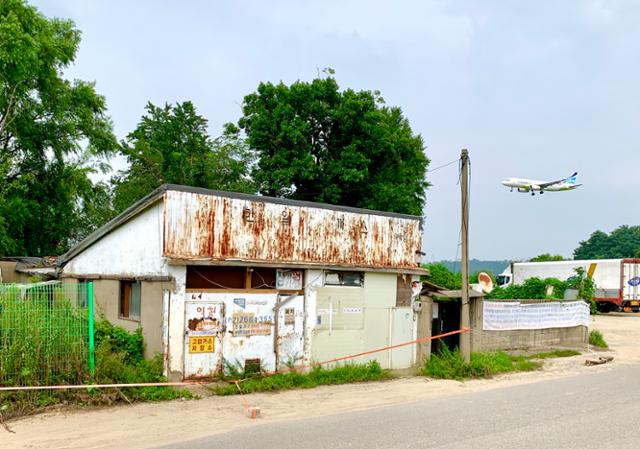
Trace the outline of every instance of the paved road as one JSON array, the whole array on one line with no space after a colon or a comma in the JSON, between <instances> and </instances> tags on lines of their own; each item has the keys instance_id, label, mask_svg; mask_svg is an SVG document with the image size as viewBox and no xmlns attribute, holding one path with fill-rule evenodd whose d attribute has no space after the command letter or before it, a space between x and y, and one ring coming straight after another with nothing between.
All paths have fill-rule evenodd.
<instances>
[{"instance_id":1,"label":"paved road","mask_svg":"<svg viewBox=\"0 0 640 449\"><path fill-rule=\"evenodd\" d=\"M210 437L167 446L172 449L254 448L259 449L271 448L286 449L372 448L523 449L623 449L640 447L640 367L630 366L579 376L407 404L347 413L323 417L262 424Z\"/></svg>"}]
</instances>

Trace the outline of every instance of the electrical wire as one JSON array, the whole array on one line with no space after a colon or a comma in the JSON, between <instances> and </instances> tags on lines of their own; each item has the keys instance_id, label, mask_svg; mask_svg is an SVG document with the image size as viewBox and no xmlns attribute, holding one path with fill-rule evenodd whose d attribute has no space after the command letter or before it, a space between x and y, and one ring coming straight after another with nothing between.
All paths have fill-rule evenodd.
<instances>
[{"instance_id":1,"label":"electrical wire","mask_svg":"<svg viewBox=\"0 0 640 449\"><path fill-rule=\"evenodd\" d=\"M425 172L430 173L438 170L449 166L459 161L459 159L455 159L455 160L434 168L433 169L429 169Z\"/></svg>"}]
</instances>

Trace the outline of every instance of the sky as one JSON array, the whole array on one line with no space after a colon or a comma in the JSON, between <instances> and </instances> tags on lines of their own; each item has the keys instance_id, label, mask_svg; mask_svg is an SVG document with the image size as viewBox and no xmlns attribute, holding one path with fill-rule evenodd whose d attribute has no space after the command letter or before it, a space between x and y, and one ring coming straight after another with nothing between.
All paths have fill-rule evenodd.
<instances>
[{"instance_id":1,"label":"sky","mask_svg":"<svg viewBox=\"0 0 640 449\"><path fill-rule=\"evenodd\" d=\"M637 192L640 188L638 128L640 113L640 1L579 0L526 2L511 0L280 1L58 0L30 1L48 16L71 18L83 33L78 57L65 76L95 81L97 91L105 97L119 139L135 128L148 101L160 104L190 100L209 121L211 136L220 135L224 123L239 119L243 97L254 91L260 81L285 82L314 79L324 67L332 67L340 87L361 90L379 90L388 104L401 107L415 133L422 134L432 169L457 159L462 148L468 148L471 160L470 258L523 260L548 251L570 257L579 242L598 229L609 232L621 224L638 225ZM427 193L423 246L428 261L459 258L460 195L455 164L426 175L432 186ZM499 183L508 176L555 180L576 172L583 186L574 191L533 196L511 192ZM123 162L115 160L113 166L121 169Z\"/></svg>"}]
</instances>

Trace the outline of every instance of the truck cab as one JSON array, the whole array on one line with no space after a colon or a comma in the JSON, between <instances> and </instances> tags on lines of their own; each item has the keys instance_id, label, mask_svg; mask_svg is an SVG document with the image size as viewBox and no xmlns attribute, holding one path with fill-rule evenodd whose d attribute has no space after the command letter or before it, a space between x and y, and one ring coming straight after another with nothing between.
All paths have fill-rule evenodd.
<instances>
[{"instance_id":1,"label":"truck cab","mask_svg":"<svg viewBox=\"0 0 640 449\"><path fill-rule=\"evenodd\" d=\"M496 277L496 283L498 287L503 288L507 287L513 283L513 276L511 272L511 268L507 267L501 274Z\"/></svg>"}]
</instances>

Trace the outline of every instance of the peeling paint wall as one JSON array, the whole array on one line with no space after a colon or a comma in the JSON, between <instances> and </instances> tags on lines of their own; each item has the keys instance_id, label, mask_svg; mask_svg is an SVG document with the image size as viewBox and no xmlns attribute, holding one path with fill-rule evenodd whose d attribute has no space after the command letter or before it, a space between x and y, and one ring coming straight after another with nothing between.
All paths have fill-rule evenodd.
<instances>
[{"instance_id":1,"label":"peeling paint wall","mask_svg":"<svg viewBox=\"0 0 640 449\"><path fill-rule=\"evenodd\" d=\"M167 190L165 194L163 254L167 257L178 259L204 259L225 260L229 259L268 262L308 263L379 268L418 268L422 233L419 219L344 211L322 208L306 207Z\"/></svg>"},{"instance_id":2,"label":"peeling paint wall","mask_svg":"<svg viewBox=\"0 0 640 449\"><path fill-rule=\"evenodd\" d=\"M207 365L211 369L207 372L201 368L203 356L199 354L194 355L184 350L186 376L211 376L217 374L229 364L242 371L247 360L259 359L262 370L273 373L276 369L276 362L274 330L274 309L279 295L275 293L188 292L184 297L188 304L221 304L223 309L221 332L216 344L221 345L221 351L215 350L208 355L213 362ZM280 368L290 361L301 362L303 355L303 324L304 318L303 303L304 297L301 295L286 303L279 311L278 330L278 344ZM198 368L192 365L191 358L197 358ZM285 310L290 308L293 312L288 314ZM184 327L189 325L183 319Z\"/></svg>"}]
</instances>

